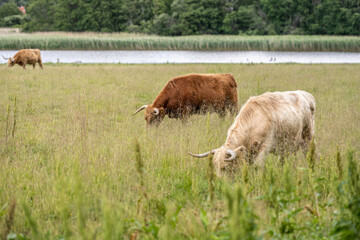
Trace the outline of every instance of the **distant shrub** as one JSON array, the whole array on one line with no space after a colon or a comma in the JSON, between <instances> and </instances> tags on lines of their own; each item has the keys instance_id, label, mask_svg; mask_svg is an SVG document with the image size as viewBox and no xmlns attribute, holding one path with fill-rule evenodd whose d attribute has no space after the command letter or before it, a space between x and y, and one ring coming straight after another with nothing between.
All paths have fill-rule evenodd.
<instances>
[{"instance_id":1,"label":"distant shrub","mask_svg":"<svg viewBox=\"0 0 360 240\"><path fill-rule=\"evenodd\" d=\"M3 27L11 27L16 25L20 25L22 24L24 20L24 16L20 15L15 15L11 16L8 16L4 18L3 19L0 24L2 28Z\"/></svg>"}]
</instances>

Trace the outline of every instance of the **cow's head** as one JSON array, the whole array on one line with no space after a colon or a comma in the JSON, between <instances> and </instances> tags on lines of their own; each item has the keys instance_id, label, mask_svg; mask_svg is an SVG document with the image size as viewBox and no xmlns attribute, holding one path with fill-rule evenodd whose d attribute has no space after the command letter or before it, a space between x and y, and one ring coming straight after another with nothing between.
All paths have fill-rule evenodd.
<instances>
[{"instance_id":1,"label":"cow's head","mask_svg":"<svg viewBox=\"0 0 360 240\"><path fill-rule=\"evenodd\" d=\"M165 116L165 109L162 107L157 108L152 105L144 105L138 109L133 115L134 115L145 108L145 118L148 127L153 126L158 126L161 122Z\"/></svg>"},{"instance_id":2,"label":"cow's head","mask_svg":"<svg viewBox=\"0 0 360 240\"><path fill-rule=\"evenodd\" d=\"M13 67L15 64L15 59L11 57L10 57L8 61L8 67Z\"/></svg>"},{"instance_id":3,"label":"cow's head","mask_svg":"<svg viewBox=\"0 0 360 240\"><path fill-rule=\"evenodd\" d=\"M7 58L2 55L5 60L8 60L7 65L8 63L8 67L13 67L15 64L15 59L13 57Z\"/></svg>"},{"instance_id":4,"label":"cow's head","mask_svg":"<svg viewBox=\"0 0 360 240\"><path fill-rule=\"evenodd\" d=\"M222 175L222 171L227 170L233 168L236 163L236 159L238 158L240 159L245 158L246 154L246 149L243 145L239 147L234 150L232 150L225 146L216 149L214 149L208 152L200 154L195 154L189 153L191 156L201 158L208 156L210 153L214 154L213 161L217 176L221 176Z\"/></svg>"}]
</instances>

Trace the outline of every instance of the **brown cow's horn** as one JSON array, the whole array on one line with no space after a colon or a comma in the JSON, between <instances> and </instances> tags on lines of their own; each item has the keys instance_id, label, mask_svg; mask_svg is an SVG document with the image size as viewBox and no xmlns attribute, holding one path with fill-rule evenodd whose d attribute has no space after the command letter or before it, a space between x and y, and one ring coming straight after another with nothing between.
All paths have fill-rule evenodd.
<instances>
[{"instance_id":1,"label":"brown cow's horn","mask_svg":"<svg viewBox=\"0 0 360 240\"><path fill-rule=\"evenodd\" d=\"M158 108L154 108L154 115L158 115L159 113L159 109Z\"/></svg>"},{"instance_id":2,"label":"brown cow's horn","mask_svg":"<svg viewBox=\"0 0 360 240\"><path fill-rule=\"evenodd\" d=\"M201 158L207 157L210 153L213 154L215 153L217 149L213 149L213 150L200 154L195 154L188 152L188 154L194 157Z\"/></svg>"},{"instance_id":3,"label":"brown cow's horn","mask_svg":"<svg viewBox=\"0 0 360 240\"><path fill-rule=\"evenodd\" d=\"M10 59L8 58L7 58L2 55L2 57L6 60Z\"/></svg>"},{"instance_id":4,"label":"brown cow's horn","mask_svg":"<svg viewBox=\"0 0 360 240\"><path fill-rule=\"evenodd\" d=\"M233 150L226 150L226 154L229 154L230 156L230 157L223 160L226 162L230 162L234 160L235 160L236 156L236 152Z\"/></svg>"},{"instance_id":5,"label":"brown cow's horn","mask_svg":"<svg viewBox=\"0 0 360 240\"><path fill-rule=\"evenodd\" d=\"M144 105L140 107L132 116L133 116L139 112L140 111L146 108L148 105Z\"/></svg>"}]
</instances>

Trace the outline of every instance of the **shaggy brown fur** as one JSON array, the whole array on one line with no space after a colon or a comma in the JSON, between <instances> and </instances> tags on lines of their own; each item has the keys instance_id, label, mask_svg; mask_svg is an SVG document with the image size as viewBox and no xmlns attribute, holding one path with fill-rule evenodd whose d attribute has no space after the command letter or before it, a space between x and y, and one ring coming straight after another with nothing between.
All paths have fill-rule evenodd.
<instances>
[{"instance_id":1,"label":"shaggy brown fur","mask_svg":"<svg viewBox=\"0 0 360 240\"><path fill-rule=\"evenodd\" d=\"M174 78L167 83L151 105L146 105L145 114L145 119L148 125L155 123L157 126L167 114L171 118L176 118L185 119L192 114L204 113L210 111L214 111L224 117L227 108L233 115L238 111L237 85L232 74L191 74Z\"/></svg>"},{"instance_id":2,"label":"shaggy brown fur","mask_svg":"<svg viewBox=\"0 0 360 240\"><path fill-rule=\"evenodd\" d=\"M13 56L15 57L10 57L8 61L8 67L12 67L16 64L23 67L25 69L27 64L33 65L33 68L35 68L35 64L38 63L41 68L43 68L42 63L40 51L39 49L24 49L19 51Z\"/></svg>"}]
</instances>

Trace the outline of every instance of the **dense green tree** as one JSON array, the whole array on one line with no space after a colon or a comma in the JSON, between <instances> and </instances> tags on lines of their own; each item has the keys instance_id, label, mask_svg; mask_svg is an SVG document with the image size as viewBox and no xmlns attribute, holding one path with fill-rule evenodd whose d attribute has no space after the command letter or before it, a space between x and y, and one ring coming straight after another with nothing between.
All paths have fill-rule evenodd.
<instances>
[{"instance_id":1,"label":"dense green tree","mask_svg":"<svg viewBox=\"0 0 360 240\"><path fill-rule=\"evenodd\" d=\"M81 29L85 29L88 31L103 31L108 32L112 30L111 8L111 4L110 1L87 0L84 0L81 6L81 7L84 11L84 15L83 13L80 23Z\"/></svg>"},{"instance_id":2,"label":"dense green tree","mask_svg":"<svg viewBox=\"0 0 360 240\"><path fill-rule=\"evenodd\" d=\"M26 3L28 20L23 26L25 31L50 31L54 30L69 31L94 31L105 32L122 31L152 33L163 35L225 34L314 34L347 35L360 35L360 0L112 0L106 1L96 0L0 0L0 22L2 17L15 14L11 11L2 9L11 5L13 10L21 4ZM14 18L6 20L10 22L19 20Z\"/></svg>"},{"instance_id":3,"label":"dense green tree","mask_svg":"<svg viewBox=\"0 0 360 240\"><path fill-rule=\"evenodd\" d=\"M9 3L4 3L0 8L0 19L4 18L4 17L16 15L20 15L21 13L18 8L16 4L13 2L7 2Z\"/></svg>"},{"instance_id":4,"label":"dense green tree","mask_svg":"<svg viewBox=\"0 0 360 240\"><path fill-rule=\"evenodd\" d=\"M0 0L0 6L4 4L9 2L13 2L18 6L26 6L28 2L28 0Z\"/></svg>"},{"instance_id":5,"label":"dense green tree","mask_svg":"<svg viewBox=\"0 0 360 240\"><path fill-rule=\"evenodd\" d=\"M146 23L147 22L152 20L154 15L152 10L153 8L153 1L151 0L125 0L126 15L127 23L127 27L129 31L139 31L144 30Z\"/></svg>"},{"instance_id":6,"label":"dense green tree","mask_svg":"<svg viewBox=\"0 0 360 240\"><path fill-rule=\"evenodd\" d=\"M273 30L272 28L274 34L280 34L284 33L285 27L290 25L290 20L293 15L291 11L292 0L261 0L261 9L265 12L268 23L269 24L273 26Z\"/></svg>"},{"instance_id":7,"label":"dense green tree","mask_svg":"<svg viewBox=\"0 0 360 240\"><path fill-rule=\"evenodd\" d=\"M220 33L223 19L225 14L224 8L221 0L175 0L172 5L172 15L175 21L172 27L172 35L208 34L215 34Z\"/></svg>"},{"instance_id":8,"label":"dense green tree","mask_svg":"<svg viewBox=\"0 0 360 240\"><path fill-rule=\"evenodd\" d=\"M122 31L125 29L127 20L125 4L123 0L111 0L111 18L113 29L112 31L118 31L116 32Z\"/></svg>"},{"instance_id":9,"label":"dense green tree","mask_svg":"<svg viewBox=\"0 0 360 240\"><path fill-rule=\"evenodd\" d=\"M33 1L29 2L29 5L27 9L27 12L30 16L30 21L24 24L24 30L29 31L51 31L58 30L55 28L54 21L54 17L56 2L55 0L35 0L37 1Z\"/></svg>"},{"instance_id":10,"label":"dense green tree","mask_svg":"<svg viewBox=\"0 0 360 240\"><path fill-rule=\"evenodd\" d=\"M317 6L314 12L312 19L313 23L310 30L310 33L315 34L343 35L360 35L360 30L358 20L359 20L360 8L359 3L355 5L355 2L360 2L356 0L351 3L349 1L335 0L324 0L321 4Z\"/></svg>"},{"instance_id":11,"label":"dense green tree","mask_svg":"<svg viewBox=\"0 0 360 240\"><path fill-rule=\"evenodd\" d=\"M79 23L82 18L84 12L82 8L80 8L80 0L61 0L63 1L58 1L54 15L54 20L55 28L60 31L80 31L82 30L79 25Z\"/></svg>"},{"instance_id":12,"label":"dense green tree","mask_svg":"<svg viewBox=\"0 0 360 240\"><path fill-rule=\"evenodd\" d=\"M4 4L9 2L9 0L0 0L0 6Z\"/></svg>"},{"instance_id":13,"label":"dense green tree","mask_svg":"<svg viewBox=\"0 0 360 240\"><path fill-rule=\"evenodd\" d=\"M155 16L155 18L152 25L153 32L159 35L171 35L171 27L172 27L174 23L174 19L166 13L162 13L159 15Z\"/></svg>"},{"instance_id":14,"label":"dense green tree","mask_svg":"<svg viewBox=\"0 0 360 240\"><path fill-rule=\"evenodd\" d=\"M29 7L28 12L32 17L30 22L25 25L25 30L33 31L38 28L38 24L46 22L46 30L73 31L99 31L104 32L121 31L125 29L126 17L124 13L124 4L122 0L111 0L107 1L95 0L57 0L47 1L51 4L47 6L45 10L54 14L48 15L41 11L44 4L45 0L32 0Z\"/></svg>"},{"instance_id":15,"label":"dense green tree","mask_svg":"<svg viewBox=\"0 0 360 240\"><path fill-rule=\"evenodd\" d=\"M169 14L171 11L171 5L173 1L174 0L153 0L153 13L155 16L159 16L161 14L165 13Z\"/></svg>"},{"instance_id":16,"label":"dense green tree","mask_svg":"<svg viewBox=\"0 0 360 240\"><path fill-rule=\"evenodd\" d=\"M237 11L233 11L227 14L226 15L223 22L223 28L224 33L229 34L234 34L245 33L250 34L255 32L253 31L259 31L265 27L263 24L258 24L262 22L262 19L256 13L256 9L251 5L249 6L242 6L237 9Z\"/></svg>"},{"instance_id":17,"label":"dense green tree","mask_svg":"<svg viewBox=\"0 0 360 240\"><path fill-rule=\"evenodd\" d=\"M1 28L2 27L6 27L19 26L24 20L24 16L20 15L11 15L13 16L8 16L4 18L3 19L0 23Z\"/></svg>"}]
</instances>

